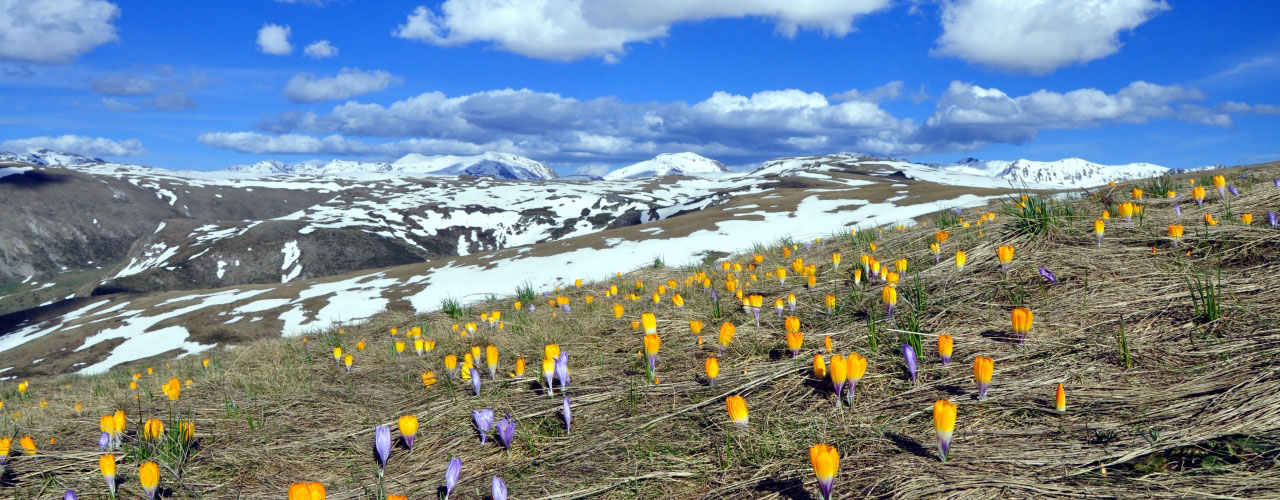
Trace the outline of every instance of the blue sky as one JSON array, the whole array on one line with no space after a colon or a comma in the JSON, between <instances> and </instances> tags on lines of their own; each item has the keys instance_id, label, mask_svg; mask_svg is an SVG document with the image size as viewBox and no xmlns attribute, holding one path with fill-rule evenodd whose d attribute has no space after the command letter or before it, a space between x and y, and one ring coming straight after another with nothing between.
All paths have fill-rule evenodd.
<instances>
[{"instance_id":1,"label":"blue sky","mask_svg":"<svg viewBox=\"0 0 1280 500\"><path fill-rule=\"evenodd\" d=\"M1151 162L1174 167L1250 163L1280 159L1280 35L1273 30L1280 4L1265 2L951 0L849 0L619 0L277 1L169 2L85 0L0 0L0 145L11 151L43 146L168 168L212 169L269 158L287 161L335 158L393 160L407 153L472 154L492 150L521 154L554 166L563 173L606 170L667 152L694 151L730 165L746 165L779 156L854 151L939 162L964 158L1053 160L1073 155L1104 163Z\"/></svg>"}]
</instances>

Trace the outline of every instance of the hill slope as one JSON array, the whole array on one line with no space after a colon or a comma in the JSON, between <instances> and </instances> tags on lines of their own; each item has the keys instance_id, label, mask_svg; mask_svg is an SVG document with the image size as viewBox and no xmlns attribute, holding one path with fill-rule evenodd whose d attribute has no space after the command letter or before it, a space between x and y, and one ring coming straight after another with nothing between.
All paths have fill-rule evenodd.
<instances>
[{"instance_id":1,"label":"hill slope","mask_svg":"<svg viewBox=\"0 0 1280 500\"><path fill-rule=\"evenodd\" d=\"M1275 297L1280 281L1272 255L1280 244L1275 227L1231 219L1218 199L1183 207L1188 226L1206 212L1222 221L1173 242L1164 228L1179 221L1168 198L1146 200L1145 217L1127 225L1113 218L1099 247L1092 234L1092 217L1126 199L1130 184L1080 199L1052 200L1029 193L1027 210L991 206L926 214L927 226L866 228L812 243L762 244L741 253L680 267L651 265L555 291L537 286L521 297L498 295L453 311L418 314L399 309L299 338L233 341L237 348L211 348L178 361L159 356L98 377L33 377L24 397L5 386L6 410L41 451L8 459L6 491L18 498L46 497L51 484L87 495L106 493L94 465L99 416L123 409L128 419L119 466L133 471L144 454L162 463L160 484L172 498L280 498L294 481L320 481L331 498L362 498L384 493L427 499L441 487L451 457L463 464L453 498L482 497L496 476L519 498L817 498L808 450L818 442L833 445L842 456L834 482L835 496L885 498L994 497L1079 498L1082 494L1129 498L1271 498L1280 495L1280 378L1273 363L1280 350ZM1234 213L1264 214L1280 202L1268 179L1280 173L1280 164L1227 173L1243 194L1231 201ZM894 319L886 319L881 282L851 274L863 253L884 263L906 259ZM177 446L172 421L160 447L133 438L141 418L166 416L172 407L194 421L194 447ZM395 427L404 414L420 421L413 452L396 443L382 474L370 453L376 426ZM496 378L476 359L479 389L446 374L443 357L496 348ZM867 369L844 404L826 372L836 358L853 353L865 356ZM958 406L948 461L939 458L932 408L941 399ZM572 380L548 389L537 369L549 343L566 353ZM514 437L506 451L471 421L482 408L512 419ZM648 377L640 333L630 324L647 311L656 314L655 378ZM787 346L783 321L768 304L794 294L801 344ZM1210 281L1222 315L1198 310L1186 280ZM978 355L993 358L994 373L985 399L979 399L970 364ZM728 292L732 282L767 299L758 323ZM430 352L396 354L394 346L415 326L434 343ZM1010 311L1020 306L1033 310L1035 320L1022 346L1009 328ZM176 306L236 300L257 290L248 287L192 296ZM742 426L729 422L725 398L742 395L751 418ZM191 381L172 404L157 389L171 377ZM919 332L914 376L909 374L900 345ZM770 273L793 268L815 265L813 286L793 273L785 282ZM946 226L945 257L936 263L926 244L937 241L937 225ZM955 341L950 364L942 364L936 340L944 333ZM497 295L521 285L520 276L509 274L490 288ZM1001 266L994 258L998 244L1017 248L1013 261ZM335 346L354 357L350 373L332 361ZM481 320L480 312L501 311L501 330ZM737 333L718 347L716 334L726 321ZM830 220L789 220L820 233ZM713 356L721 367L713 384L702 367ZM393 285L391 273L364 280L375 288ZM453 324L477 322L473 335L454 334ZM1065 411L1054 410L1057 384L1065 387ZM568 299L569 309L541 305L558 294ZM136 481L123 481L122 496L141 495ZM705 341L690 331L690 321L703 321ZM571 410L571 430L561 418L564 395ZM951 259L957 249L969 252L963 269ZM731 236L720 236L722 249L741 244ZM1037 221L1054 226L1045 233L1030 232ZM531 367L517 377L516 357ZM613 260L590 269L619 269ZM716 299L696 279L709 279ZM570 280L585 268L566 268ZM625 309L615 321L612 304Z\"/></svg>"}]
</instances>

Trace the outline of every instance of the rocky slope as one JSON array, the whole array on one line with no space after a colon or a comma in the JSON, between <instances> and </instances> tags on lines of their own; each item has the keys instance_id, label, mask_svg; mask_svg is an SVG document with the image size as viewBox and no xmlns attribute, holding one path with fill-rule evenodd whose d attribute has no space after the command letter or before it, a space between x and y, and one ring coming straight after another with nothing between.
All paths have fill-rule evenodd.
<instances>
[{"instance_id":1,"label":"rocky slope","mask_svg":"<svg viewBox=\"0 0 1280 500\"><path fill-rule=\"evenodd\" d=\"M123 259L138 239L153 232L166 219L185 218L207 220L258 220L286 215L299 207L313 205L331 197L331 191L315 185L305 187L280 184L210 182L167 175L131 167L111 167L106 164L83 165L72 167L17 163L0 163L0 168L21 169L20 173L0 177L0 283L32 277L46 277L64 272L113 265Z\"/></svg>"}]
</instances>

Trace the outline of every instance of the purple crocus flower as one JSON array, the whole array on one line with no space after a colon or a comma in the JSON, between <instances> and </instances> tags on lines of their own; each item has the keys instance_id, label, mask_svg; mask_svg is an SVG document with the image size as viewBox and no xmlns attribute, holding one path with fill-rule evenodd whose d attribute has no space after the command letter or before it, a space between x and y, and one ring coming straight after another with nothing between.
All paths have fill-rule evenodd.
<instances>
[{"instance_id":1,"label":"purple crocus flower","mask_svg":"<svg viewBox=\"0 0 1280 500\"><path fill-rule=\"evenodd\" d=\"M563 408L562 410L566 428L566 435L570 434L571 428L572 414L569 397L565 396L563 400Z\"/></svg>"},{"instance_id":2,"label":"purple crocus flower","mask_svg":"<svg viewBox=\"0 0 1280 500\"><path fill-rule=\"evenodd\" d=\"M1274 211L1268 211L1268 220L1270 224L1273 228L1279 226L1280 226L1280 219Z\"/></svg>"},{"instance_id":3,"label":"purple crocus flower","mask_svg":"<svg viewBox=\"0 0 1280 500\"><path fill-rule=\"evenodd\" d=\"M495 476L492 480L491 487L491 494L492 500L507 500L508 496L508 492L507 487L501 479Z\"/></svg>"},{"instance_id":4,"label":"purple crocus flower","mask_svg":"<svg viewBox=\"0 0 1280 500\"><path fill-rule=\"evenodd\" d=\"M506 449L509 449L514 437L515 421L511 418L509 414L505 414L504 418L496 423L495 434L498 439L500 444Z\"/></svg>"},{"instance_id":5,"label":"purple crocus flower","mask_svg":"<svg viewBox=\"0 0 1280 500\"><path fill-rule=\"evenodd\" d=\"M718 295L717 291L713 289L711 292L711 299L714 303L718 303Z\"/></svg>"},{"instance_id":6,"label":"purple crocus flower","mask_svg":"<svg viewBox=\"0 0 1280 500\"><path fill-rule=\"evenodd\" d=\"M1056 277L1051 271L1044 267L1040 267L1039 270L1040 275L1044 278L1050 283L1054 285L1058 284Z\"/></svg>"},{"instance_id":7,"label":"purple crocus flower","mask_svg":"<svg viewBox=\"0 0 1280 500\"><path fill-rule=\"evenodd\" d=\"M492 409L484 409L480 410L473 410L473 421L480 434L482 445L486 443L489 432L493 423L494 413Z\"/></svg>"},{"instance_id":8,"label":"purple crocus flower","mask_svg":"<svg viewBox=\"0 0 1280 500\"><path fill-rule=\"evenodd\" d=\"M1227 187L1228 191L1234 196L1238 197L1239 196L1239 192L1237 188L1233 185Z\"/></svg>"},{"instance_id":9,"label":"purple crocus flower","mask_svg":"<svg viewBox=\"0 0 1280 500\"><path fill-rule=\"evenodd\" d=\"M456 485L459 479L462 464L460 459L454 456L449 463L446 472L445 485L446 491L445 496L445 500L447 500L452 490Z\"/></svg>"},{"instance_id":10,"label":"purple crocus flower","mask_svg":"<svg viewBox=\"0 0 1280 500\"><path fill-rule=\"evenodd\" d=\"M389 427L385 426L380 426L375 429L375 445L376 457L379 463L380 469L378 473L381 478L388 460L391 448L391 436Z\"/></svg>"},{"instance_id":11,"label":"purple crocus flower","mask_svg":"<svg viewBox=\"0 0 1280 500\"><path fill-rule=\"evenodd\" d=\"M1179 202L1175 202L1173 205L1173 208L1177 217L1181 219L1182 213Z\"/></svg>"},{"instance_id":12,"label":"purple crocus flower","mask_svg":"<svg viewBox=\"0 0 1280 500\"><path fill-rule=\"evenodd\" d=\"M911 377L912 384L917 381L917 363L916 354L913 348L909 345L903 343L902 348L903 356Z\"/></svg>"},{"instance_id":13,"label":"purple crocus flower","mask_svg":"<svg viewBox=\"0 0 1280 500\"><path fill-rule=\"evenodd\" d=\"M571 309L569 304L564 304L562 307L563 312L567 314L568 313L569 313Z\"/></svg>"},{"instance_id":14,"label":"purple crocus flower","mask_svg":"<svg viewBox=\"0 0 1280 500\"><path fill-rule=\"evenodd\" d=\"M555 361L555 369L556 377L559 379L562 393L566 393L570 380L569 373L567 352L562 351Z\"/></svg>"},{"instance_id":15,"label":"purple crocus flower","mask_svg":"<svg viewBox=\"0 0 1280 500\"><path fill-rule=\"evenodd\" d=\"M78 500L78 498L74 491L69 489L70 490L67 490L64 496L64 500Z\"/></svg>"},{"instance_id":16,"label":"purple crocus flower","mask_svg":"<svg viewBox=\"0 0 1280 500\"><path fill-rule=\"evenodd\" d=\"M959 207L953 207L953 210L956 215L960 215L962 213L962 209Z\"/></svg>"},{"instance_id":17,"label":"purple crocus flower","mask_svg":"<svg viewBox=\"0 0 1280 500\"><path fill-rule=\"evenodd\" d=\"M806 243L805 245L805 249L806 251L811 249L811 243Z\"/></svg>"},{"instance_id":18,"label":"purple crocus flower","mask_svg":"<svg viewBox=\"0 0 1280 500\"><path fill-rule=\"evenodd\" d=\"M470 375L472 382L473 388L476 396L480 396L481 392L481 378L479 373L473 366L470 370Z\"/></svg>"},{"instance_id":19,"label":"purple crocus flower","mask_svg":"<svg viewBox=\"0 0 1280 500\"><path fill-rule=\"evenodd\" d=\"M110 434L106 432L102 432L98 440L98 447L99 451L105 451L109 448L111 443Z\"/></svg>"},{"instance_id":20,"label":"purple crocus flower","mask_svg":"<svg viewBox=\"0 0 1280 500\"><path fill-rule=\"evenodd\" d=\"M1275 178L1274 180L1273 178L1273 183L1276 188L1280 189L1280 178Z\"/></svg>"}]
</instances>

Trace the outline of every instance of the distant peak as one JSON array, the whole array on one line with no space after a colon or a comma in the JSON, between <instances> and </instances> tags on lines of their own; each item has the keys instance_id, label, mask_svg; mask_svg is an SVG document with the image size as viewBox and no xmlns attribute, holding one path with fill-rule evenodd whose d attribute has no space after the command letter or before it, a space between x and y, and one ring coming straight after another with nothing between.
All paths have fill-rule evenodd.
<instances>
[{"instance_id":1,"label":"distant peak","mask_svg":"<svg viewBox=\"0 0 1280 500\"><path fill-rule=\"evenodd\" d=\"M604 176L604 180L615 180L632 178L659 177L670 175L683 175L712 174L728 172L727 168L720 162L692 152L680 152L676 153L663 153L656 156L652 159L633 164L610 172Z\"/></svg>"}]
</instances>

